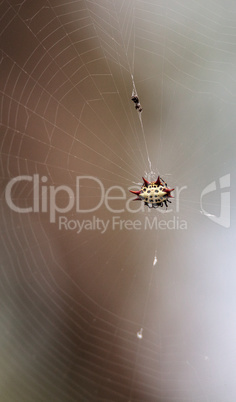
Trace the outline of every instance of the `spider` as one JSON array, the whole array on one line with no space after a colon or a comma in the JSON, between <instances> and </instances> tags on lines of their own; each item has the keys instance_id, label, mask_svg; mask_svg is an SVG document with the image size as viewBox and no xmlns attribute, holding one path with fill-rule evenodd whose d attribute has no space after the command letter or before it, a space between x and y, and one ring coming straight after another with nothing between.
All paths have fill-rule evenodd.
<instances>
[{"instance_id":1,"label":"spider","mask_svg":"<svg viewBox=\"0 0 236 402\"><path fill-rule=\"evenodd\" d=\"M143 182L144 182L141 188L142 189L138 191L134 191L130 190L130 192L138 196L134 201L138 200L143 201L144 201L144 205L149 207L150 208L155 208L166 206L166 208L168 207L168 203L172 203L168 199L173 197L170 192L174 190L175 189L169 189L166 182L158 176L157 180L154 182L150 182L143 178Z\"/></svg>"}]
</instances>

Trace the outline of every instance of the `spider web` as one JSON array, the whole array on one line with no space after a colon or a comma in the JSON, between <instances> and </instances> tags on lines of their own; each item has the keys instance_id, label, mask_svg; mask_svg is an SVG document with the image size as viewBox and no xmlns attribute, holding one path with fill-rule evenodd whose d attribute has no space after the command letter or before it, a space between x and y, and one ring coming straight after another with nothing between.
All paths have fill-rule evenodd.
<instances>
[{"instance_id":1,"label":"spider web","mask_svg":"<svg viewBox=\"0 0 236 402\"><path fill-rule=\"evenodd\" d=\"M234 341L236 334L235 319L234 224L235 220L233 204L234 188L236 77L235 73L236 41L235 6L233 1L205 1L87 0L66 1L50 0L35 2L25 1L1 1L1 173L1 385L0 394L3 401L130 401L232 402L236 396L234 374L236 366ZM149 180L155 180L159 174L175 190L175 198L168 209L149 210L139 203L131 203L128 189L140 188L142 175ZM230 177L230 225L217 224L215 219L221 215L221 194L229 190L220 188L223 177ZM11 180L20 176L29 177L14 184L11 194L12 202L21 209L34 205L34 211L29 213L14 212L6 200L6 188ZM137 94L143 108L142 114L136 111L130 97L133 93ZM64 187L56 196L57 210L53 221L51 199L59 185ZM200 201L202 192L213 181L217 190L204 197L204 206ZM75 194L75 205L66 209Z\"/></svg>"}]
</instances>

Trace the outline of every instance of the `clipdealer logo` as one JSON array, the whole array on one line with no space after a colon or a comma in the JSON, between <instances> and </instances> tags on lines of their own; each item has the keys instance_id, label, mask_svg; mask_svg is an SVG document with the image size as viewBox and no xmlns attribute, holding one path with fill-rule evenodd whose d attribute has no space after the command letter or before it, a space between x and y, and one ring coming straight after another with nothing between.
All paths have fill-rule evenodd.
<instances>
[{"instance_id":1,"label":"clipdealer logo","mask_svg":"<svg viewBox=\"0 0 236 402\"><path fill-rule=\"evenodd\" d=\"M5 199L8 206L12 211L22 214L31 213L49 213L49 219L50 223L55 223L57 219L59 223L59 229L76 230L78 234L83 230L92 230L97 229L103 234L109 226L109 222L105 222L95 216L88 220L70 220L64 215L74 209L76 213L84 214L94 212L99 210L103 203L109 212L116 214L121 214L126 211L133 214L140 211L147 211L143 202L134 204L132 198L127 198L127 190L120 186L112 186L105 190L102 182L98 178L91 176L76 176L75 190L66 185L62 185L56 186L47 184L48 178L45 176L40 177L38 173L33 175L22 175L11 179L8 183L5 189ZM200 195L200 204L201 212L209 219L215 223L226 228L230 228L230 173L219 178L220 200L217 191L217 182L213 181L203 189ZM178 216L174 216L174 225L172 220L167 221L158 219L156 216L151 220L146 216L144 229L187 229L187 222L183 220L181 221ZM80 202L82 185L84 181L87 183L96 184L98 189L98 196L99 200L96 205L87 209L83 209ZM206 211L203 206L204 197L211 193L215 193L220 202L220 215L216 216ZM141 221L123 220L118 216L113 216L112 221L112 229L117 228L121 230L141 229ZM21 185L30 185L32 196L28 198L29 205L23 207L17 204L17 197L14 198L15 189ZM164 210L158 209L158 213L167 213L174 212L178 214L180 210L180 195L182 191L187 189L187 186L175 187L175 201L174 205L175 211L171 208ZM118 209L114 207L113 201L122 201L122 208ZM58 205L58 198L63 196L65 206ZM134 185L127 189L134 189Z\"/></svg>"},{"instance_id":2,"label":"clipdealer logo","mask_svg":"<svg viewBox=\"0 0 236 402\"><path fill-rule=\"evenodd\" d=\"M103 184L98 178L91 176L77 176L74 189L66 185L49 185L47 176L40 177L38 173L31 176L25 175L16 177L10 180L5 189L5 199L8 206L13 211L21 214L32 213L48 213L50 223L54 223L58 220L59 229L74 230L79 233L83 230L98 230L103 234L110 226L113 230L117 229L122 230L140 230L142 226L141 221L133 220L123 220L119 215L126 211L133 214L139 211L147 211L143 203L134 203L132 198L127 198L128 194L127 190L120 186L112 186L107 189L104 188ZM187 222L181 223L178 216L168 221L157 219L156 215L151 219L146 216L144 229L178 229L187 227ZM73 219L69 220L66 214L72 210L79 214L91 213L99 210L103 203L107 210L114 215L109 222L103 221L95 216L90 219L84 220ZM88 209L83 209L81 205L81 199L84 194L83 183L92 186L96 185L97 189L98 198L96 198L96 204ZM32 195L25 200L29 204L23 207L18 204L17 197L13 198L20 186L28 186ZM186 186L175 189L175 202L173 207L178 215L180 205L179 199L181 192L187 188ZM174 212L171 207L166 211L159 210L159 213L165 213ZM63 198L63 207L59 202L59 198ZM120 203L113 204L115 201L120 201ZM128 188L133 189L134 185ZM118 205L123 208L117 208Z\"/></svg>"}]
</instances>

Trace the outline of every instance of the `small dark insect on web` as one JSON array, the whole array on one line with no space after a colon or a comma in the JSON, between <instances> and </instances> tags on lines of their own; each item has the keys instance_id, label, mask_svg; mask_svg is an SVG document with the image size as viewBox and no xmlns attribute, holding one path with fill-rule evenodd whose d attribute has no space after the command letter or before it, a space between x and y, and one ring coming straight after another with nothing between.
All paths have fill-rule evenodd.
<instances>
[{"instance_id":1,"label":"small dark insect on web","mask_svg":"<svg viewBox=\"0 0 236 402\"><path fill-rule=\"evenodd\" d=\"M133 92L135 91L133 91L131 99L135 104L135 109L140 112L142 112L142 110L143 110L141 105L139 99L138 95Z\"/></svg>"},{"instance_id":2,"label":"small dark insect on web","mask_svg":"<svg viewBox=\"0 0 236 402\"><path fill-rule=\"evenodd\" d=\"M137 111L141 113L143 109L140 103L138 95L136 89L134 81L133 76L132 77L133 87L131 99L134 103L135 104L135 108Z\"/></svg>"}]
</instances>

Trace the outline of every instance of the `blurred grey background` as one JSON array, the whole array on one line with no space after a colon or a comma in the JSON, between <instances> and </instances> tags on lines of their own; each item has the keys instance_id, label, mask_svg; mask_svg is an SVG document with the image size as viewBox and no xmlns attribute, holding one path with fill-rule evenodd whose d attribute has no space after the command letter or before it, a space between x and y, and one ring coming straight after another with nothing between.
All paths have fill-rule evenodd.
<instances>
[{"instance_id":1,"label":"blurred grey background","mask_svg":"<svg viewBox=\"0 0 236 402\"><path fill-rule=\"evenodd\" d=\"M114 0L47 0L38 2L26 1L1 1L1 265L0 401L159 402L234 402L236 398L235 370L236 366L235 162L236 92L236 6L234 1ZM133 201L129 189L139 189L143 178L155 181L159 174L175 192L168 210L150 210ZM136 90L144 111L140 115L135 109L130 97ZM5 195L12 182L11 203ZM58 209L53 223L51 213L56 204ZM22 213L22 208L34 207L32 212ZM21 209L14 212L12 204ZM83 226L78 234L78 223ZM13 183L20 175L23 179Z\"/></svg>"}]
</instances>

